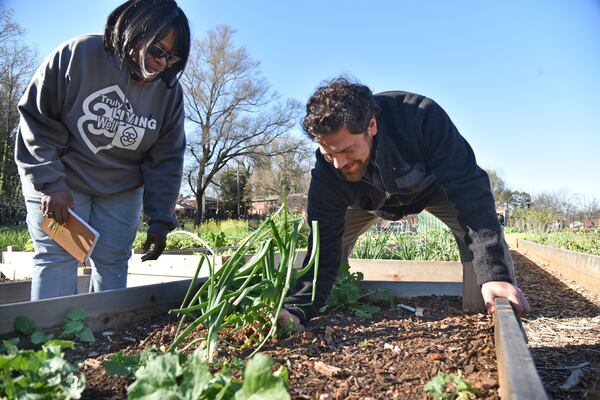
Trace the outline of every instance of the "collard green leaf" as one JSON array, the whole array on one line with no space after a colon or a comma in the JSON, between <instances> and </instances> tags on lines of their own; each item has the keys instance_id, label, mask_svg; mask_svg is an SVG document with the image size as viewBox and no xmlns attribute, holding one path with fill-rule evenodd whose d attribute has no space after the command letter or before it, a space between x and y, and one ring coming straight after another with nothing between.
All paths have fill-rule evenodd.
<instances>
[{"instance_id":1,"label":"collard green leaf","mask_svg":"<svg viewBox=\"0 0 600 400\"><path fill-rule=\"evenodd\" d=\"M250 400L269 399L273 400L286 399L290 399L283 380L273 375L272 368L273 362L268 356L259 353L249 361L244 372L244 380L241 388L235 395L235 400Z\"/></svg>"},{"instance_id":2,"label":"collard green leaf","mask_svg":"<svg viewBox=\"0 0 600 400\"><path fill-rule=\"evenodd\" d=\"M115 376L121 376L129 378L132 378L140 364L141 355L135 355L129 356L124 354L124 353L120 351L102 363L108 375Z\"/></svg>"},{"instance_id":3,"label":"collard green leaf","mask_svg":"<svg viewBox=\"0 0 600 400\"><path fill-rule=\"evenodd\" d=\"M26 335L30 335L39 330L36 324L30 319L24 316L20 315L15 318L15 320L13 324L16 331L22 334Z\"/></svg>"},{"instance_id":4,"label":"collard green leaf","mask_svg":"<svg viewBox=\"0 0 600 400\"><path fill-rule=\"evenodd\" d=\"M64 359L61 349L69 346L73 342L55 341L48 341L39 351L18 349L13 345L8 344L7 349L11 354L7 356L0 356L0 398L37 399L79 399L85 386L85 378L76 374L77 368Z\"/></svg>"},{"instance_id":5,"label":"collard green leaf","mask_svg":"<svg viewBox=\"0 0 600 400\"><path fill-rule=\"evenodd\" d=\"M356 304L353 308L353 314L359 318L366 318L370 317L373 313L377 312L381 309L377 306L366 304Z\"/></svg>"},{"instance_id":6,"label":"collard green leaf","mask_svg":"<svg viewBox=\"0 0 600 400\"><path fill-rule=\"evenodd\" d=\"M31 336L30 338L32 343L35 344L41 344L53 339L54 337L53 335L49 333L47 334L41 331L35 331Z\"/></svg>"},{"instance_id":7,"label":"collard green leaf","mask_svg":"<svg viewBox=\"0 0 600 400\"><path fill-rule=\"evenodd\" d=\"M67 320L64 325L63 330L63 334L66 336L71 336L76 335L85 328L85 324L83 322L76 320Z\"/></svg>"},{"instance_id":8,"label":"collard green leaf","mask_svg":"<svg viewBox=\"0 0 600 400\"><path fill-rule=\"evenodd\" d=\"M78 333L77 332L77 336L82 342L89 343L93 342L95 341L95 337L93 333L89 327L85 327L85 328Z\"/></svg>"},{"instance_id":9,"label":"collard green leaf","mask_svg":"<svg viewBox=\"0 0 600 400\"><path fill-rule=\"evenodd\" d=\"M185 398L194 399L201 398L201 396L211 385L211 381L213 378L209 367L204 360L205 356L197 352L194 352L183 366L183 378L181 386L181 390L185 394Z\"/></svg>"},{"instance_id":10,"label":"collard green leaf","mask_svg":"<svg viewBox=\"0 0 600 400\"><path fill-rule=\"evenodd\" d=\"M87 318L87 313L83 310L78 308L74 308L69 311L69 312L66 317L67 320L84 322Z\"/></svg>"},{"instance_id":11,"label":"collard green leaf","mask_svg":"<svg viewBox=\"0 0 600 400\"><path fill-rule=\"evenodd\" d=\"M51 352L54 352L52 353L60 352L60 349L74 349L76 344L72 341L68 340L62 340L54 339L45 343L43 347L47 349L58 349Z\"/></svg>"},{"instance_id":12,"label":"collard green leaf","mask_svg":"<svg viewBox=\"0 0 600 400\"><path fill-rule=\"evenodd\" d=\"M179 398L177 394L178 389L177 380L182 374L182 369L178 354L166 353L149 359L145 366L138 369L135 374L136 378L135 382L128 387L128 399L142 399L146 400L155 399L175 399Z\"/></svg>"}]
</instances>

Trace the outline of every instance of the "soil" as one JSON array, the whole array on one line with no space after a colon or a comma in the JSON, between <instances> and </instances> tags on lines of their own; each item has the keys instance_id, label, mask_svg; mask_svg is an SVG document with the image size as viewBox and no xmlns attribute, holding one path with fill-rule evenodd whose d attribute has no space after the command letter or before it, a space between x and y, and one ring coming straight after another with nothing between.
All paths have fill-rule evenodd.
<instances>
[{"instance_id":1,"label":"soil","mask_svg":"<svg viewBox=\"0 0 600 400\"><path fill-rule=\"evenodd\" d=\"M269 344L263 349L280 365L287 366L289 373L289 391L293 399L419 399L428 398L422 386L440 370L454 373L459 371L474 384L480 399L499 399L492 319L488 314L463 314L461 298L437 297L403 299L398 302L425 309L424 316L418 317L403 308L384 309L367 319L358 319L347 311L334 311L313 320L306 331ZM583 399L598 398L600 362L600 313L595 298L583 295L519 253L513 252L519 283L530 301L532 312L524 322L533 356L548 393L555 399ZM176 324L174 317L165 316L144 322L125 330L97 334L97 342L80 346L68 355L69 360L81 362L81 370L86 376L87 384L83 397L87 399L124 399L129 381L124 378L107 376L101 363L112 354L122 349L127 354L137 353L149 345L162 350L173 341ZM237 349L243 338L228 336L228 346L222 347L220 357L227 358L245 356ZM577 384L569 389L559 389L571 372L576 370L578 366L583 373ZM541 326L556 320L561 323L552 325L551 337L545 335Z\"/></svg>"}]
</instances>

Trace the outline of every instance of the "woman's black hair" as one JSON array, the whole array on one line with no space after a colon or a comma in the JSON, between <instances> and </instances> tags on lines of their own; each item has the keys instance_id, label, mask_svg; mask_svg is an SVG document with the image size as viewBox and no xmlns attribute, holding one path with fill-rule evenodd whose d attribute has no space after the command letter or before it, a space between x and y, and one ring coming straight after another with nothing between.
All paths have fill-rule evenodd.
<instances>
[{"instance_id":1,"label":"woman's black hair","mask_svg":"<svg viewBox=\"0 0 600 400\"><path fill-rule=\"evenodd\" d=\"M161 79L170 87L174 87L178 81L188 60L191 43L189 24L186 16L174 0L129 0L115 9L107 18L105 26L103 43L106 50L117 57L121 64L125 64L129 70L142 79L146 73L145 57L139 57L137 62L131 55L137 51L141 54L146 54L147 49L167 34L173 28L176 35L175 45L171 52L182 59L160 73Z\"/></svg>"}]
</instances>

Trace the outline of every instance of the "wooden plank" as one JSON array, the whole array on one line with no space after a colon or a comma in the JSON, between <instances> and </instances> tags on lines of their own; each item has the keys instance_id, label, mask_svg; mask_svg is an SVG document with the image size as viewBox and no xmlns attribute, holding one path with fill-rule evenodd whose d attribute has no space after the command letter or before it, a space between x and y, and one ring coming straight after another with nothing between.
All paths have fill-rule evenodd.
<instances>
[{"instance_id":1,"label":"wooden plank","mask_svg":"<svg viewBox=\"0 0 600 400\"><path fill-rule=\"evenodd\" d=\"M0 283L0 305L14 303L29 301L31 296L31 280L24 280L26 281L8 282ZM82 275L78 277L78 294L89 293L90 275Z\"/></svg>"},{"instance_id":2,"label":"wooden plank","mask_svg":"<svg viewBox=\"0 0 600 400\"><path fill-rule=\"evenodd\" d=\"M470 262L462 262L463 276L463 291L462 295L463 299L463 310L470 312L485 312L486 308L484 300L482 295L480 286L478 285L472 263Z\"/></svg>"},{"instance_id":3,"label":"wooden plank","mask_svg":"<svg viewBox=\"0 0 600 400\"><path fill-rule=\"evenodd\" d=\"M394 299L415 297L436 295L437 296L462 296L462 283L458 282L401 282L379 281L362 281L360 284L361 288L367 291L374 291L378 289L386 289ZM367 300L375 302L381 300L381 296L377 294L367 296Z\"/></svg>"},{"instance_id":4,"label":"wooden plank","mask_svg":"<svg viewBox=\"0 0 600 400\"><path fill-rule=\"evenodd\" d=\"M141 262L141 254L134 254L129 261L128 273L133 274L154 275L188 277L192 278L201 259L200 255L183 255L163 254L156 260ZM204 265L200 275L204 274L208 275L208 266ZM220 256L216 258L220 260Z\"/></svg>"},{"instance_id":5,"label":"wooden plank","mask_svg":"<svg viewBox=\"0 0 600 400\"><path fill-rule=\"evenodd\" d=\"M593 255L560 249L553 247L539 244L521 239L517 239L517 251L518 251L535 262L543 265L542 266L559 274L566 278L574 281L583 286L595 295L600 295L600 256Z\"/></svg>"},{"instance_id":6,"label":"wooden plank","mask_svg":"<svg viewBox=\"0 0 600 400\"><path fill-rule=\"evenodd\" d=\"M524 334L507 298L497 298L495 302L494 325L495 342L500 390L500 395L503 400L521 399L532 400L547 400L548 398L528 348Z\"/></svg>"},{"instance_id":7,"label":"wooden plank","mask_svg":"<svg viewBox=\"0 0 600 400\"><path fill-rule=\"evenodd\" d=\"M29 261L20 263L18 260L14 263L0 263L0 272L7 278L11 280L19 280L30 279L32 275L33 261L31 258ZM23 258L27 261L27 256ZM17 254L16 252L12 254Z\"/></svg>"},{"instance_id":8,"label":"wooden plank","mask_svg":"<svg viewBox=\"0 0 600 400\"><path fill-rule=\"evenodd\" d=\"M361 272L364 276L364 280L369 281L421 282L463 282L463 274L460 262L428 261L383 260L379 259L349 259L350 268L350 272Z\"/></svg>"},{"instance_id":9,"label":"wooden plank","mask_svg":"<svg viewBox=\"0 0 600 400\"><path fill-rule=\"evenodd\" d=\"M42 329L49 329L61 326L69 310L73 308L80 308L87 312L88 317L87 324L94 331L99 331L114 328L150 317L165 314L169 309L179 306L192 280L182 280L173 282L130 288L91 293L27 302L0 305L0 335L7 335L13 333L13 322L18 315L25 315L31 319ZM197 288L204 281L200 279L197 283Z\"/></svg>"},{"instance_id":10,"label":"wooden plank","mask_svg":"<svg viewBox=\"0 0 600 400\"><path fill-rule=\"evenodd\" d=\"M135 287L154 284L161 283L190 279L185 277L171 276L155 275L133 274L128 274L127 279L127 287Z\"/></svg>"}]
</instances>

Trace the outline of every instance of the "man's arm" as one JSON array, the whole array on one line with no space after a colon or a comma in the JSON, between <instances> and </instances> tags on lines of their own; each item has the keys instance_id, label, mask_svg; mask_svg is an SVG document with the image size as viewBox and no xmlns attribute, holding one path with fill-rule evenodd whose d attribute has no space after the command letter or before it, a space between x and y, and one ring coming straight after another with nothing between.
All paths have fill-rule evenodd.
<instances>
[{"instance_id":1,"label":"man's arm","mask_svg":"<svg viewBox=\"0 0 600 400\"><path fill-rule=\"evenodd\" d=\"M308 195L308 223L311 228L308 244L307 256L304 261L305 266L307 262L312 249L312 221L318 221L320 240L320 248L319 267L317 279L315 301L311 303L313 289L314 267L298 280L285 301L285 307L287 311L297 317L302 325L318 313L329 295L338 273L341 259L342 242L347 204L343 191L339 184L342 181L329 171L322 168L329 168L325 165L320 165L317 159L317 165L312 172L312 177ZM280 318L284 324L288 319L284 312ZM324 164L324 160L319 160Z\"/></svg>"},{"instance_id":2,"label":"man's arm","mask_svg":"<svg viewBox=\"0 0 600 400\"><path fill-rule=\"evenodd\" d=\"M458 219L466 234L463 239L473 254L473 265L478 283L481 287L488 311L493 312L494 298L499 297L508 297L518 314L525 314L529 308L525 297L515 284L514 269L495 210L495 205L487 174L477 165L475 156L469 144L460 134L446 113L433 101L426 99L419 106L418 130L422 133L420 143L428 168L434 173L440 185L458 211Z\"/></svg>"}]
</instances>

